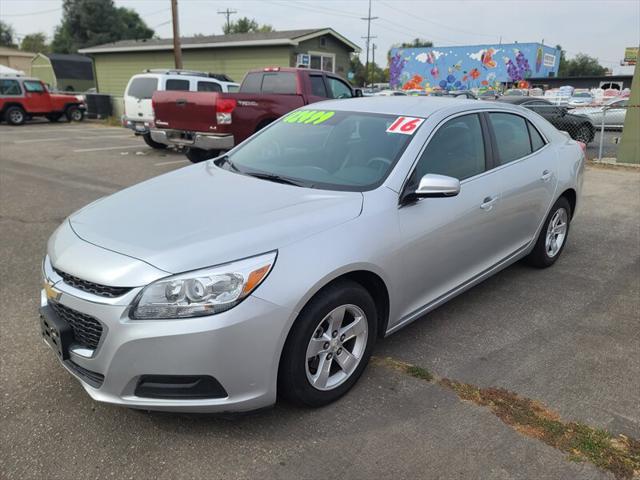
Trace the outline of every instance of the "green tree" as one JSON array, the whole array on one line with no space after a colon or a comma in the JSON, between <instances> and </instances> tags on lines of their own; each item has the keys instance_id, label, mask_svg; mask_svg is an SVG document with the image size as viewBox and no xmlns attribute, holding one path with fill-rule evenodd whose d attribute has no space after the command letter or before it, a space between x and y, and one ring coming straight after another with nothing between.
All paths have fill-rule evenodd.
<instances>
[{"instance_id":1,"label":"green tree","mask_svg":"<svg viewBox=\"0 0 640 480\"><path fill-rule=\"evenodd\" d=\"M274 31L273 27L267 24L259 25L254 19L250 19L246 16L235 21L231 21L228 26L226 23L223 27L224 34L250 33L257 32L270 32Z\"/></svg>"},{"instance_id":2,"label":"green tree","mask_svg":"<svg viewBox=\"0 0 640 480\"><path fill-rule=\"evenodd\" d=\"M101 44L131 39L149 39L154 35L154 31L148 27L136 12L124 7L116 7L113 0L63 0L63 14L61 23L56 29L51 46L52 51L59 53L74 53L79 49Z\"/></svg>"},{"instance_id":3,"label":"green tree","mask_svg":"<svg viewBox=\"0 0 640 480\"><path fill-rule=\"evenodd\" d=\"M425 39L416 38L410 42L404 42L399 44L395 44L392 48L428 48L433 47L433 42Z\"/></svg>"},{"instance_id":4,"label":"green tree","mask_svg":"<svg viewBox=\"0 0 640 480\"><path fill-rule=\"evenodd\" d=\"M386 83L389 79L388 69L384 69L375 63L370 63L369 68L369 74L367 78L364 66L357 55L353 54L350 60L350 71L354 73L354 78L350 82L356 86L363 86L369 83Z\"/></svg>"},{"instance_id":5,"label":"green tree","mask_svg":"<svg viewBox=\"0 0 640 480\"><path fill-rule=\"evenodd\" d=\"M565 50L563 50L561 45L556 45L556 49L560 51L560 56L558 72L557 76L562 77L567 76L567 67L568 69L567 63L566 54Z\"/></svg>"},{"instance_id":6,"label":"green tree","mask_svg":"<svg viewBox=\"0 0 640 480\"><path fill-rule=\"evenodd\" d=\"M597 59L586 54L578 53L574 58L567 61L567 76L573 76L577 77L584 76L598 76L606 74L607 69L599 64Z\"/></svg>"},{"instance_id":7,"label":"green tree","mask_svg":"<svg viewBox=\"0 0 640 480\"><path fill-rule=\"evenodd\" d=\"M15 32L12 26L0 20L0 46L3 46L12 48L16 48L17 46L14 41Z\"/></svg>"},{"instance_id":8,"label":"green tree","mask_svg":"<svg viewBox=\"0 0 640 480\"><path fill-rule=\"evenodd\" d=\"M30 34L25 36L22 40L20 44L20 49L24 51L36 53L50 53L50 47L46 41L46 35L41 32Z\"/></svg>"}]
</instances>

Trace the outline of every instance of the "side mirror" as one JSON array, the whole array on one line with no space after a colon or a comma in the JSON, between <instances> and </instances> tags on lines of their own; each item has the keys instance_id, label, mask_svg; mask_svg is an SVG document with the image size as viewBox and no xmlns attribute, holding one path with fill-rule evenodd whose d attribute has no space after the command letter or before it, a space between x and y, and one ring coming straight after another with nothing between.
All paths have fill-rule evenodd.
<instances>
[{"instance_id":1,"label":"side mirror","mask_svg":"<svg viewBox=\"0 0 640 480\"><path fill-rule=\"evenodd\" d=\"M354 91L355 97L363 97L363 93L362 89L358 88L357 87Z\"/></svg>"},{"instance_id":2,"label":"side mirror","mask_svg":"<svg viewBox=\"0 0 640 480\"><path fill-rule=\"evenodd\" d=\"M417 188L413 190L415 183L407 185L400 199L400 204L405 204L410 203L420 198L439 198L455 196L459 194L461 186L459 180L452 177L436 174L426 174L421 178Z\"/></svg>"},{"instance_id":3,"label":"side mirror","mask_svg":"<svg viewBox=\"0 0 640 480\"><path fill-rule=\"evenodd\" d=\"M446 197L459 195L460 189L460 181L455 178L447 176L435 174L426 174L421 179L417 188L414 193L418 198L435 197Z\"/></svg>"}]
</instances>

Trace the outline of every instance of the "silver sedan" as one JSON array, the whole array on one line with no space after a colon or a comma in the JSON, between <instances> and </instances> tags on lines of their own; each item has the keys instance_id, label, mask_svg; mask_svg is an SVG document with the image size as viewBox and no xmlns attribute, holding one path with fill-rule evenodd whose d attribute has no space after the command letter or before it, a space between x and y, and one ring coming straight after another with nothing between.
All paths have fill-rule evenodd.
<instances>
[{"instance_id":1,"label":"silver sedan","mask_svg":"<svg viewBox=\"0 0 640 480\"><path fill-rule=\"evenodd\" d=\"M512 105L442 98L380 97L317 103L287 115L221 157L165 174L101 199L73 214L51 235L43 265L44 286L41 297L41 333L60 361L95 400L134 408L182 411L246 411L270 405L280 396L312 407L326 404L346 393L363 373L377 339L393 333L521 258L537 268L554 264L565 247L571 221L580 202L584 156L580 146L535 113Z\"/></svg>"},{"instance_id":2,"label":"silver sedan","mask_svg":"<svg viewBox=\"0 0 640 480\"><path fill-rule=\"evenodd\" d=\"M579 114L588 117L596 129L600 128L604 124L604 128L615 129L623 128L626 116L626 112L629 102L629 98L618 98L607 101L603 106L593 107L579 107L572 110L572 113Z\"/></svg>"}]
</instances>

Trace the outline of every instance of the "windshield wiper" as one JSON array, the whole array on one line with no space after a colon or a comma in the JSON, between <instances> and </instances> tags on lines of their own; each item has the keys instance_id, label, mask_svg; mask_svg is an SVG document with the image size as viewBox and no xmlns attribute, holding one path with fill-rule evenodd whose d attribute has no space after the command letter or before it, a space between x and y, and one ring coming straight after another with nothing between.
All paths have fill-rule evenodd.
<instances>
[{"instance_id":1,"label":"windshield wiper","mask_svg":"<svg viewBox=\"0 0 640 480\"><path fill-rule=\"evenodd\" d=\"M292 185L300 187L314 187L306 183L301 182L285 177L276 174L256 172L243 172L247 175L257 178L284 184Z\"/></svg>"},{"instance_id":2,"label":"windshield wiper","mask_svg":"<svg viewBox=\"0 0 640 480\"><path fill-rule=\"evenodd\" d=\"M223 155L216 160L216 163L219 163L219 166L225 163L233 170L238 172L242 171L230 160L228 155Z\"/></svg>"}]
</instances>

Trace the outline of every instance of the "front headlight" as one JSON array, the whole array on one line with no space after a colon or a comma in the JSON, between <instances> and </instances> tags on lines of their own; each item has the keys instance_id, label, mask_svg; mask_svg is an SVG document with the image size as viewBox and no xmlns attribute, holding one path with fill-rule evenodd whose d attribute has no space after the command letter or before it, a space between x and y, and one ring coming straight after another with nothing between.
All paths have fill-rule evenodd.
<instances>
[{"instance_id":1,"label":"front headlight","mask_svg":"<svg viewBox=\"0 0 640 480\"><path fill-rule=\"evenodd\" d=\"M150 284L137 296L132 305L129 316L133 319L176 319L210 315L222 312L234 307L252 292L266 277L273 267L276 257L276 251L226 264L167 277Z\"/></svg>"}]
</instances>

